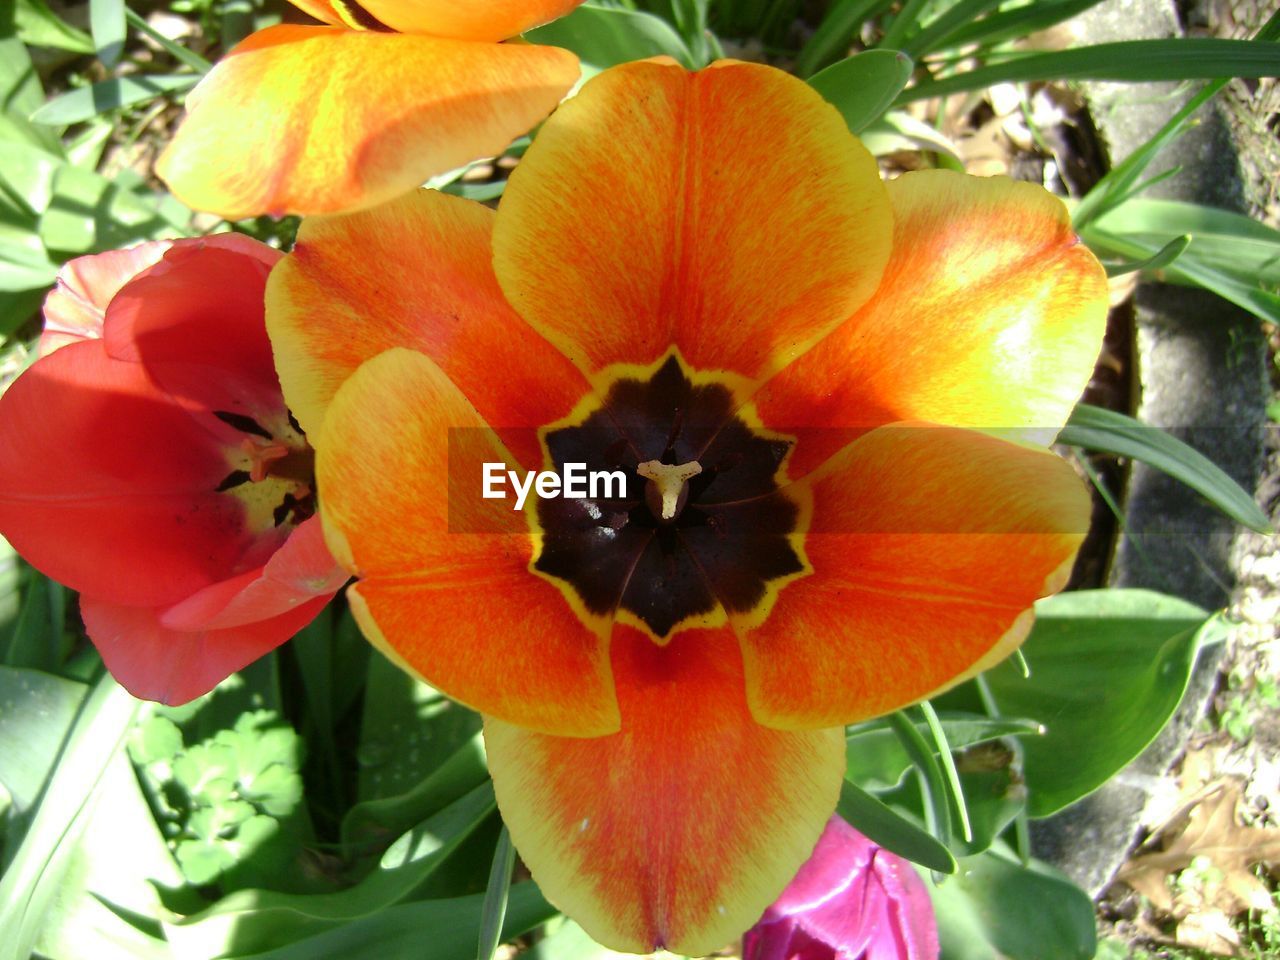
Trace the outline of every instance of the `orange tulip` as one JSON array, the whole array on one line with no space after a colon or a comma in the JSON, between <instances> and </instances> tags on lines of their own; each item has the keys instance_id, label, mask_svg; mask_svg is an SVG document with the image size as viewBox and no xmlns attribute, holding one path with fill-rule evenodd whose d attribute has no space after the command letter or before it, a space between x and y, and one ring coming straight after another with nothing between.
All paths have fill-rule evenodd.
<instances>
[{"instance_id":1,"label":"orange tulip","mask_svg":"<svg viewBox=\"0 0 1280 960\"><path fill-rule=\"evenodd\" d=\"M250 216L323 213L371 206L422 184L426 179L483 156L495 154L548 115L579 77L578 61L570 52L550 47L497 42L571 11L582 0L363 0L293 0L325 25L278 25L257 32L232 49L187 98L188 116L157 163L157 173L177 196L191 207L234 219Z\"/></svg>"},{"instance_id":2,"label":"orange tulip","mask_svg":"<svg viewBox=\"0 0 1280 960\"><path fill-rule=\"evenodd\" d=\"M289 404L316 445L321 510L330 549L360 581L347 594L366 636L408 668L486 715L485 736L498 802L517 848L547 896L609 947L699 955L716 949L756 921L809 855L835 805L844 767L844 724L913 703L1002 658L1027 635L1035 599L1062 587L1089 520L1088 495L1069 466L1049 452L969 428L1060 428L1089 377L1108 303L1103 269L1071 232L1063 204L1035 186L941 172L911 173L887 185L837 113L804 84L770 67L724 62L697 73L657 60L605 71L549 119L513 176L498 211L425 190L364 212L309 220L268 283L268 323ZM564 469L570 461L624 474L626 493L574 499L483 499L484 463L515 472Z\"/></svg>"}]
</instances>

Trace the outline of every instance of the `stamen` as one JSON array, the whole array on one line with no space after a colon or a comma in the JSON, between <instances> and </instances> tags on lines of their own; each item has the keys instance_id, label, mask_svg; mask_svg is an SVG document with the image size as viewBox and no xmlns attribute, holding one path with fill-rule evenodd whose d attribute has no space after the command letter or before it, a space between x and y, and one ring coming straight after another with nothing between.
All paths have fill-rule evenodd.
<instances>
[{"instance_id":1,"label":"stamen","mask_svg":"<svg viewBox=\"0 0 1280 960\"><path fill-rule=\"evenodd\" d=\"M636 469L637 474L648 479L650 483L646 485L646 498L651 510L658 514L660 520L667 522L674 520L683 507L688 495L687 482L702 472L702 467L696 460L677 465L662 464L658 459L639 463Z\"/></svg>"},{"instance_id":2,"label":"stamen","mask_svg":"<svg viewBox=\"0 0 1280 960\"><path fill-rule=\"evenodd\" d=\"M278 441L267 443L247 437L242 440L240 447L241 451L249 458L250 464L249 477L251 481L257 483L265 480L269 472L268 466L271 462L285 458L289 453L289 448Z\"/></svg>"}]
</instances>

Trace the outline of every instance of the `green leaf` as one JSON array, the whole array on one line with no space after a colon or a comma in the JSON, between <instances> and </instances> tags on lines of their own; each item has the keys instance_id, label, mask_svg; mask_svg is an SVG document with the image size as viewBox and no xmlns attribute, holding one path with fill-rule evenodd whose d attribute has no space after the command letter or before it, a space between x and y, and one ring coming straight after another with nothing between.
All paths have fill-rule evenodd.
<instances>
[{"instance_id":1,"label":"green leaf","mask_svg":"<svg viewBox=\"0 0 1280 960\"><path fill-rule=\"evenodd\" d=\"M86 121L106 112L151 100L157 97L191 89L201 78L195 74L157 74L144 76L113 78L71 91L51 100L31 115L32 122L47 125L63 125Z\"/></svg>"},{"instance_id":2,"label":"green leaf","mask_svg":"<svg viewBox=\"0 0 1280 960\"><path fill-rule=\"evenodd\" d=\"M863 129L859 135L863 143L874 155L879 156L901 150L935 152L956 162L961 162L958 148L950 139L930 125L900 110L891 110Z\"/></svg>"},{"instance_id":3,"label":"green leaf","mask_svg":"<svg viewBox=\"0 0 1280 960\"><path fill-rule=\"evenodd\" d=\"M1046 727L1044 736L1022 740L1023 771L1029 794L1028 810L1033 817L1046 817L1095 790L1141 752L1161 730L1180 701L1194 665L1203 628L1212 621L1202 609L1185 601L1146 590L1108 589L1065 593L1037 602L1035 624L1023 647L1031 677L1024 679L1009 660L985 674L987 685L1000 714L1035 717Z\"/></svg>"},{"instance_id":4,"label":"green leaf","mask_svg":"<svg viewBox=\"0 0 1280 960\"><path fill-rule=\"evenodd\" d=\"M971 44L990 46L1012 40L1022 39L1079 15L1099 4L1103 0L1037 0L1015 7L1001 10L937 38L930 43L930 51L947 47L962 47Z\"/></svg>"},{"instance_id":5,"label":"green leaf","mask_svg":"<svg viewBox=\"0 0 1280 960\"><path fill-rule=\"evenodd\" d=\"M1035 860L1025 868L1002 843L982 855L962 859L955 875L936 882L926 875L938 924L942 960L1092 960L1096 942L1093 904L1085 893L1052 868Z\"/></svg>"},{"instance_id":6,"label":"green leaf","mask_svg":"<svg viewBox=\"0 0 1280 960\"><path fill-rule=\"evenodd\" d=\"M838 0L828 11L814 33L805 44L796 60L795 73L801 77L809 77L828 64L846 55L852 38L858 34L863 23L879 12L890 6L890 0Z\"/></svg>"},{"instance_id":7,"label":"green leaf","mask_svg":"<svg viewBox=\"0 0 1280 960\"><path fill-rule=\"evenodd\" d=\"M167 937L183 960L209 960L229 954L254 953L278 948L322 931L340 929L344 923L389 914L393 905L405 899L444 863L451 853L494 813L495 803L491 785L487 783L416 826L390 846L377 869L353 887L334 893L290 894L258 889L238 890L207 909L180 922L164 924ZM474 960L481 898L477 898L476 921L461 934L466 943L466 960Z\"/></svg>"},{"instance_id":8,"label":"green leaf","mask_svg":"<svg viewBox=\"0 0 1280 960\"><path fill-rule=\"evenodd\" d=\"M693 56L673 27L660 18L644 12L614 7L602 7L586 3L568 15L526 33L524 38L534 43L565 48L578 55L583 62L599 69L604 69L621 63L662 55L670 56L691 70L694 66Z\"/></svg>"},{"instance_id":9,"label":"green leaf","mask_svg":"<svg viewBox=\"0 0 1280 960\"><path fill-rule=\"evenodd\" d=\"M83 54L94 53L93 39L81 30L69 25L50 10L45 0L17 0L15 14L18 37L28 45L49 47Z\"/></svg>"},{"instance_id":10,"label":"green leaf","mask_svg":"<svg viewBox=\"0 0 1280 960\"><path fill-rule=\"evenodd\" d=\"M473 960L475 953L475 931L479 925L483 896L477 895L444 900L431 900L398 905L340 926L330 931L265 952L249 954L239 951L228 954L229 960L312 960L329 957L345 960ZM501 936L505 942L556 916L556 910L544 899L533 882L524 882L511 888L506 919Z\"/></svg>"},{"instance_id":11,"label":"green leaf","mask_svg":"<svg viewBox=\"0 0 1280 960\"><path fill-rule=\"evenodd\" d=\"M508 902L515 859L515 851L505 824L500 832L482 905L477 960L493 960L501 940L501 934L508 906Z\"/></svg>"},{"instance_id":12,"label":"green leaf","mask_svg":"<svg viewBox=\"0 0 1280 960\"><path fill-rule=\"evenodd\" d=\"M0 929L6 932L0 940L0 960L28 960L50 907L56 896L80 838L90 818L89 811L107 767L120 750L137 709L137 702L120 688L107 674L87 696L63 745L57 764L23 841L0 880Z\"/></svg>"},{"instance_id":13,"label":"green leaf","mask_svg":"<svg viewBox=\"0 0 1280 960\"><path fill-rule=\"evenodd\" d=\"M412 677L375 651L370 656L358 759L360 766L359 799L368 800L402 796L413 793L457 750L478 734L481 725L478 714L449 700L428 685Z\"/></svg>"},{"instance_id":14,"label":"green leaf","mask_svg":"<svg viewBox=\"0 0 1280 960\"><path fill-rule=\"evenodd\" d=\"M1200 453L1161 430L1115 412L1085 404L1078 404L1058 437L1060 443L1106 452L1142 461L1192 488L1232 519L1260 533L1272 533L1267 517L1248 494L1228 475Z\"/></svg>"},{"instance_id":15,"label":"green leaf","mask_svg":"<svg viewBox=\"0 0 1280 960\"><path fill-rule=\"evenodd\" d=\"M350 845L375 847L402 833L483 783L488 779L483 743L478 733L431 773L403 794L366 801L353 806L343 820L342 833L344 842Z\"/></svg>"},{"instance_id":16,"label":"green leaf","mask_svg":"<svg viewBox=\"0 0 1280 960\"><path fill-rule=\"evenodd\" d=\"M865 789L876 791L892 789L900 784L903 776L911 766L911 759L885 717L852 726L848 731L846 743L848 779ZM957 750L1009 736L1024 734L1038 735L1042 729L1037 721L1011 718L990 718L979 714L956 712L941 712L940 721L952 748ZM914 721L922 736L929 731L924 721Z\"/></svg>"},{"instance_id":17,"label":"green leaf","mask_svg":"<svg viewBox=\"0 0 1280 960\"><path fill-rule=\"evenodd\" d=\"M158 937L159 928L153 919L163 912L155 886L180 886L182 879L135 777L133 768L123 754L117 753L107 768L88 821L44 917L36 944L37 954L57 960L173 960L172 950Z\"/></svg>"},{"instance_id":18,"label":"green leaf","mask_svg":"<svg viewBox=\"0 0 1280 960\"><path fill-rule=\"evenodd\" d=\"M23 818L35 805L56 763L61 746L87 692L85 685L36 670L0 665L0 781L11 798L10 819ZM12 846L22 837L10 827L7 838Z\"/></svg>"},{"instance_id":19,"label":"green leaf","mask_svg":"<svg viewBox=\"0 0 1280 960\"><path fill-rule=\"evenodd\" d=\"M937 755L931 749L923 734L916 728L905 712L901 710L889 715L888 720L904 749L910 757L919 777L919 785L924 802L926 826L945 846L951 843L953 833L952 829L951 808L948 803L949 787Z\"/></svg>"},{"instance_id":20,"label":"green leaf","mask_svg":"<svg viewBox=\"0 0 1280 960\"><path fill-rule=\"evenodd\" d=\"M847 780L842 783L836 812L860 832L879 845L926 868L943 873L952 873L956 867L955 859L944 844L901 814Z\"/></svg>"},{"instance_id":21,"label":"green leaf","mask_svg":"<svg viewBox=\"0 0 1280 960\"><path fill-rule=\"evenodd\" d=\"M1131 197L1086 223L1080 234L1093 249L1137 258L1162 249L1172 235L1190 235L1192 243L1175 262L1156 263L1146 269L1161 269L1160 279L1204 287L1271 323L1280 322L1280 232L1242 215L1191 203Z\"/></svg>"},{"instance_id":22,"label":"green leaf","mask_svg":"<svg viewBox=\"0 0 1280 960\"><path fill-rule=\"evenodd\" d=\"M0 111L0 141L15 141L30 144L57 156L63 156L62 147L56 131L33 123L28 117L41 106L44 100L44 92L23 42L15 38L0 39Z\"/></svg>"},{"instance_id":23,"label":"green leaf","mask_svg":"<svg viewBox=\"0 0 1280 960\"><path fill-rule=\"evenodd\" d=\"M1170 265L1182 255L1191 244L1191 235L1184 234L1171 240L1151 256L1143 260L1133 261L1112 265L1106 265L1106 274L1110 278L1138 271L1151 272L1160 270Z\"/></svg>"},{"instance_id":24,"label":"green leaf","mask_svg":"<svg viewBox=\"0 0 1280 960\"><path fill-rule=\"evenodd\" d=\"M1266 77L1280 75L1280 46L1265 42L1208 38L1179 38L1166 40L1139 40L1115 42L1053 52L1018 55L1004 62L974 69L945 78L917 83L897 98L897 104L989 87L998 83L1038 80L1104 80L1130 82L1173 81L1227 77Z\"/></svg>"},{"instance_id":25,"label":"green leaf","mask_svg":"<svg viewBox=\"0 0 1280 960\"><path fill-rule=\"evenodd\" d=\"M177 60L187 65L201 75L208 73L212 68L212 64L194 52L177 43L155 29L141 16L126 6L125 13L128 24L145 35ZM228 38L224 32L223 40L224 46L229 47Z\"/></svg>"},{"instance_id":26,"label":"green leaf","mask_svg":"<svg viewBox=\"0 0 1280 960\"><path fill-rule=\"evenodd\" d=\"M113 67L118 61L123 51L127 31L124 0L89 0L90 12L90 25L99 60L108 68Z\"/></svg>"},{"instance_id":27,"label":"green leaf","mask_svg":"<svg viewBox=\"0 0 1280 960\"><path fill-rule=\"evenodd\" d=\"M842 113L851 132L857 134L884 114L910 78L913 67L912 60L904 54L890 50L872 50L853 56L824 69L807 82Z\"/></svg>"}]
</instances>

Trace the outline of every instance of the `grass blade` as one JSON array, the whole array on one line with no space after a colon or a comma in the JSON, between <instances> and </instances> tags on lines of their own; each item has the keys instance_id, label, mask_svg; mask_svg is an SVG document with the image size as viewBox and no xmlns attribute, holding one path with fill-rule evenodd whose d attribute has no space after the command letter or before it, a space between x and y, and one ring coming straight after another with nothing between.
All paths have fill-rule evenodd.
<instances>
[{"instance_id":1,"label":"grass blade","mask_svg":"<svg viewBox=\"0 0 1280 960\"><path fill-rule=\"evenodd\" d=\"M842 784L836 812L858 831L880 846L896 854L937 872L949 874L955 872L957 866L953 853L933 836L873 796L846 779Z\"/></svg>"},{"instance_id":2,"label":"grass blade","mask_svg":"<svg viewBox=\"0 0 1280 960\"><path fill-rule=\"evenodd\" d=\"M193 74L173 74L114 78L66 93L48 102L31 116L32 122L49 125L63 125L85 121L112 110L150 100L160 96L189 89L201 78Z\"/></svg>"},{"instance_id":3,"label":"grass blade","mask_svg":"<svg viewBox=\"0 0 1280 960\"><path fill-rule=\"evenodd\" d=\"M90 0L90 27L99 60L108 68L115 66L122 54L127 32L124 0Z\"/></svg>"},{"instance_id":4,"label":"grass blade","mask_svg":"<svg viewBox=\"0 0 1280 960\"><path fill-rule=\"evenodd\" d=\"M477 958L481 960L493 960L500 941L507 910L515 853L507 828L504 824L498 839L487 887L482 906Z\"/></svg>"},{"instance_id":5,"label":"grass blade","mask_svg":"<svg viewBox=\"0 0 1280 960\"><path fill-rule=\"evenodd\" d=\"M1163 431L1119 413L1085 404L1078 404L1058 437L1060 443L1109 453L1142 461L1194 489L1230 518L1260 533L1273 533L1266 516L1246 491L1221 469L1197 451Z\"/></svg>"},{"instance_id":6,"label":"grass blade","mask_svg":"<svg viewBox=\"0 0 1280 960\"><path fill-rule=\"evenodd\" d=\"M1280 75L1280 46L1268 42L1209 38L1180 38L1165 40L1137 40L1100 44L1077 49L1020 55L1006 61L912 86L897 98L897 104L989 87L998 83L1040 80L1103 80L1129 82L1170 81L1232 77L1254 78Z\"/></svg>"}]
</instances>

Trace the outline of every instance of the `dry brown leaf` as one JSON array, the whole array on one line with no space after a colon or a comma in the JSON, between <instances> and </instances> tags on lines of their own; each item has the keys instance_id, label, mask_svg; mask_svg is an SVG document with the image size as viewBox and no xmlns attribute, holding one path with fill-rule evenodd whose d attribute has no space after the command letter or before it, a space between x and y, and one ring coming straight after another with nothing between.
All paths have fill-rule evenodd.
<instances>
[{"instance_id":1,"label":"dry brown leaf","mask_svg":"<svg viewBox=\"0 0 1280 960\"><path fill-rule=\"evenodd\" d=\"M1200 949L1221 956L1239 956L1240 934L1233 926L1230 919L1222 910L1210 909L1189 916L1179 922L1176 931L1176 942L1181 945Z\"/></svg>"},{"instance_id":2,"label":"dry brown leaf","mask_svg":"<svg viewBox=\"0 0 1280 960\"><path fill-rule=\"evenodd\" d=\"M1202 799L1191 808L1181 825L1166 831L1163 849L1132 858L1120 872L1119 878L1164 910L1186 916L1199 911L1201 897L1189 897L1177 905L1165 878L1185 870L1197 858L1204 858L1222 874L1213 903L1230 915L1250 909L1265 909L1272 903L1267 889L1252 872L1252 866L1259 863L1280 862L1280 829L1243 826L1237 822L1236 814L1243 792L1243 785L1236 779L1224 779L1205 791Z\"/></svg>"}]
</instances>

